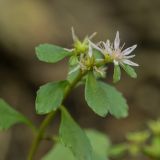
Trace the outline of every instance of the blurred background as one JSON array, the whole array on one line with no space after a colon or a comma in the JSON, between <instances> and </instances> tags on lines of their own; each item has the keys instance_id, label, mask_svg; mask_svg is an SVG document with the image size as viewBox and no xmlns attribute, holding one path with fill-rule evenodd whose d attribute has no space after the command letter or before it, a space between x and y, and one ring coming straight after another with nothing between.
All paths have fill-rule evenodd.
<instances>
[{"instance_id":1,"label":"blurred background","mask_svg":"<svg viewBox=\"0 0 160 160\"><path fill-rule=\"evenodd\" d=\"M130 78L123 73L122 80L116 86L124 95L127 98L129 106L129 115L127 119L117 120L110 116L102 119L98 117L89 109L88 109L83 96L84 88L80 87L74 90L66 102L72 114L82 127L91 128L95 128L106 133L111 138L113 142L119 142L123 140L126 133L130 131L135 131L139 129L145 128L146 121L150 119L155 119L160 116L160 25L160 1L158 0L102 0L36 0L0 0L0 96L22 113L29 117L38 125L44 117L39 117L35 115L34 103L37 89L41 85L49 81L61 80L65 78L67 73L66 59L58 64L46 64L38 61L35 55L34 47L41 43L51 43L60 45L66 48L71 48L72 41L70 28L74 25L77 35L82 39L86 34L90 34L96 31L98 34L93 41L106 40L107 38L114 40L116 31L120 30L120 37L123 42L126 42L126 46L130 46L136 43L139 47L135 50L136 58L133 60L141 65L136 69L139 77L135 80ZM0 133L0 160L23 160L26 155L33 136L30 130L24 126L17 125L10 130ZM41 154L45 153L50 145L46 142L40 148L37 159L40 159ZM54 133L58 127L59 117L57 117L54 123L51 127L54 128ZM111 74L110 76L108 82L111 82Z\"/></svg>"}]
</instances>

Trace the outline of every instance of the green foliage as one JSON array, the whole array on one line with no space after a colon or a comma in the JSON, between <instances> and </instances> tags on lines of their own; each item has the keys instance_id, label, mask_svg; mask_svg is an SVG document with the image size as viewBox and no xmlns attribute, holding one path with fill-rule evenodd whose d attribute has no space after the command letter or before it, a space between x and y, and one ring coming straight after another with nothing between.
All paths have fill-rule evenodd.
<instances>
[{"instance_id":1,"label":"green foliage","mask_svg":"<svg viewBox=\"0 0 160 160\"><path fill-rule=\"evenodd\" d=\"M119 65L114 65L114 69L113 80L114 84L115 83L119 81L120 81L121 77L121 71Z\"/></svg>"},{"instance_id":2,"label":"green foliage","mask_svg":"<svg viewBox=\"0 0 160 160\"><path fill-rule=\"evenodd\" d=\"M155 121L153 120L149 121L148 125L150 129L153 133L153 134L158 135L160 135L160 119L159 119Z\"/></svg>"},{"instance_id":3,"label":"green foliage","mask_svg":"<svg viewBox=\"0 0 160 160\"><path fill-rule=\"evenodd\" d=\"M128 145L126 144L118 144L116 145L110 146L110 149L109 147L107 154L108 152L108 156L116 158L120 158L121 157L126 153Z\"/></svg>"},{"instance_id":4,"label":"green foliage","mask_svg":"<svg viewBox=\"0 0 160 160\"><path fill-rule=\"evenodd\" d=\"M42 139L45 138L45 132L47 127L53 118L57 109L61 109L61 122L59 131L61 140L65 146L59 143L45 156L43 160L50 160L53 158L60 160L107 160L107 152L110 145L108 138L100 132L89 130L85 133L72 118L63 105L64 100L77 85L85 83L85 99L89 107L98 115L104 117L109 113L117 118L122 118L128 116L128 107L125 99L120 92L113 87L99 80L101 78L105 78L107 71L107 66L110 62L115 64L113 78L114 83L118 82L121 78L121 74L120 65L127 73L127 74L133 78L137 78L137 75L133 68L125 63L138 65L127 59L129 59L135 56L125 56L132 52L137 47L135 45L123 51L119 46L120 42L119 33L118 31L113 46L108 39L106 42L100 41L97 45L90 41L95 34L95 33L88 37L88 36L81 42L76 35L72 27L72 35L74 43L72 49L65 49L59 46L48 44L42 44L36 47L36 54L39 60L49 63L55 63L69 56L69 71L67 80L56 82L51 82L41 86L37 92L36 103L36 112L39 114L48 114L38 129L37 136L33 142L31 149L29 153L28 160L32 160ZM31 126L35 131L35 128L31 122L18 112L13 109L4 101L0 98L0 129L6 129L17 123L25 123ZM124 151L125 147L124 146L120 146L109 152L117 156ZM159 146L159 141L153 139L152 148ZM136 144L134 144L129 146L136 150L139 151L140 147ZM154 126L150 125L150 127L158 136L159 128L157 131ZM141 134L136 137L138 139L146 137L142 140L149 138ZM147 153L150 154L152 149L146 149Z\"/></svg>"},{"instance_id":5,"label":"green foliage","mask_svg":"<svg viewBox=\"0 0 160 160\"><path fill-rule=\"evenodd\" d=\"M156 159L160 159L160 137L158 136L157 136L153 138L151 144L150 145L146 145L144 148L144 153L148 156Z\"/></svg>"},{"instance_id":6,"label":"green foliage","mask_svg":"<svg viewBox=\"0 0 160 160\"><path fill-rule=\"evenodd\" d=\"M92 160L92 148L88 138L85 133L76 123L72 118L64 107L61 110L62 114L61 115L62 118L61 119L60 131L59 129L60 136L64 145L70 149L75 157L79 160Z\"/></svg>"},{"instance_id":7,"label":"green foliage","mask_svg":"<svg viewBox=\"0 0 160 160\"><path fill-rule=\"evenodd\" d=\"M126 64L123 64L122 66L125 71L129 76L133 78L137 78L137 75L134 69L135 68L133 68L130 66Z\"/></svg>"},{"instance_id":8,"label":"green foliage","mask_svg":"<svg viewBox=\"0 0 160 160\"><path fill-rule=\"evenodd\" d=\"M52 111L54 111L59 107L60 107L61 104L64 96L64 92L66 85L67 87L68 82L66 81L60 81L58 82L54 82L48 83L40 87L41 88L37 91L36 104L36 110L38 114L46 114Z\"/></svg>"},{"instance_id":9,"label":"green foliage","mask_svg":"<svg viewBox=\"0 0 160 160\"><path fill-rule=\"evenodd\" d=\"M70 152L69 148L65 147L63 144L59 143L57 143L46 155L41 159L44 160L54 160L52 159L57 160L77 160L73 155L71 151Z\"/></svg>"},{"instance_id":10,"label":"green foliage","mask_svg":"<svg viewBox=\"0 0 160 160\"><path fill-rule=\"evenodd\" d=\"M100 51L99 51L95 49L93 49L93 55L95 59L101 59L102 61L103 57L103 56Z\"/></svg>"},{"instance_id":11,"label":"green foliage","mask_svg":"<svg viewBox=\"0 0 160 160\"><path fill-rule=\"evenodd\" d=\"M100 132L93 130L85 130L86 134L90 141L93 149L93 155L92 160L107 160L107 151L110 146L110 142L108 138L105 134L103 134ZM76 160L79 159L75 157L69 149L62 144L61 143L57 143L45 156L42 160L52 160L54 158L56 160ZM82 148L84 147L83 145Z\"/></svg>"},{"instance_id":12,"label":"green foliage","mask_svg":"<svg viewBox=\"0 0 160 160\"><path fill-rule=\"evenodd\" d=\"M142 131L140 132L132 132L127 134L126 136L127 140L135 143L143 143L147 140L150 135L151 134L147 131Z\"/></svg>"},{"instance_id":13,"label":"green foliage","mask_svg":"<svg viewBox=\"0 0 160 160\"><path fill-rule=\"evenodd\" d=\"M138 145L133 143L128 146L128 151L131 156L135 157L139 155L141 151L141 147Z\"/></svg>"},{"instance_id":14,"label":"green foliage","mask_svg":"<svg viewBox=\"0 0 160 160\"><path fill-rule=\"evenodd\" d=\"M159 119L157 120L150 120L148 124L149 128L148 130L133 132L128 133L126 136L127 140L125 143L114 145L109 148L108 156L110 157L119 159L122 156L126 156L126 152L133 157L137 157L140 155L141 157L145 156L144 157L150 158L148 159L159 160L160 158L160 138L159 129L156 128L159 127ZM117 148L118 145L118 150ZM120 145L120 150L119 148ZM124 145L124 149L123 147Z\"/></svg>"},{"instance_id":15,"label":"green foliage","mask_svg":"<svg viewBox=\"0 0 160 160\"><path fill-rule=\"evenodd\" d=\"M70 57L69 61L69 65L71 65L72 66L77 64L78 62L78 57L75 55L74 55Z\"/></svg>"},{"instance_id":16,"label":"green foliage","mask_svg":"<svg viewBox=\"0 0 160 160\"><path fill-rule=\"evenodd\" d=\"M67 51L63 48L55 45L47 44L42 44L36 47L36 54L39 60L42 61L49 63L53 63L57 62L70 55L71 55L71 53Z\"/></svg>"},{"instance_id":17,"label":"green foliage","mask_svg":"<svg viewBox=\"0 0 160 160\"><path fill-rule=\"evenodd\" d=\"M19 123L23 123L29 125L30 125L30 123L27 118L26 118L21 114L15 110L8 104L2 99L0 99L0 130L4 130L9 128L13 126L15 124Z\"/></svg>"},{"instance_id":18,"label":"green foliage","mask_svg":"<svg viewBox=\"0 0 160 160\"><path fill-rule=\"evenodd\" d=\"M107 157L107 150L109 149L110 145L110 141L106 135L98 131L94 130L86 130L86 133L91 143L93 150L93 160L105 160L109 159Z\"/></svg>"},{"instance_id":19,"label":"green foliage","mask_svg":"<svg viewBox=\"0 0 160 160\"><path fill-rule=\"evenodd\" d=\"M102 87L101 88L97 81L95 77L92 72L90 72L87 77L85 88L85 99L88 105L94 112L103 117L105 117L108 112L109 106L109 101L107 96L105 92Z\"/></svg>"},{"instance_id":20,"label":"green foliage","mask_svg":"<svg viewBox=\"0 0 160 160\"><path fill-rule=\"evenodd\" d=\"M75 78L79 75L80 71L80 69L75 70L77 71L71 73L67 75L67 79L71 84L73 82ZM69 67L69 72L75 68L76 67L78 66L76 65L72 66Z\"/></svg>"},{"instance_id":21,"label":"green foliage","mask_svg":"<svg viewBox=\"0 0 160 160\"><path fill-rule=\"evenodd\" d=\"M126 117L128 114L128 107L125 99L119 91L118 91L113 87L107 84L96 80L93 74L91 73L89 73L86 81L85 92L85 98L88 104L92 110L96 113L101 116L104 116L109 112L117 118Z\"/></svg>"},{"instance_id":22,"label":"green foliage","mask_svg":"<svg viewBox=\"0 0 160 160\"><path fill-rule=\"evenodd\" d=\"M114 87L103 82L98 82L99 86L103 89L108 100L109 106L109 110L110 114L111 114L117 118L122 118L123 116L123 118L127 116L128 114L128 106L125 99L122 95L121 92L120 92Z\"/></svg>"}]
</instances>

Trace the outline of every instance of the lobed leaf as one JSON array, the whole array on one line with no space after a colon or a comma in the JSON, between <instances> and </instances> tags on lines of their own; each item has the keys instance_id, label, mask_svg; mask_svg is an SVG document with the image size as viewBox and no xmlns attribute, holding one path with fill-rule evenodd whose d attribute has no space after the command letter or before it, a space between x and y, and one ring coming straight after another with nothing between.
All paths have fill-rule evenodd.
<instances>
[{"instance_id":1,"label":"lobed leaf","mask_svg":"<svg viewBox=\"0 0 160 160\"><path fill-rule=\"evenodd\" d=\"M105 91L103 89L98 83L92 72L90 72L87 77L86 81L85 90L85 99L89 107L97 114L103 117L105 117L108 112L109 108L109 103L108 96L107 96Z\"/></svg>"},{"instance_id":2,"label":"lobed leaf","mask_svg":"<svg viewBox=\"0 0 160 160\"><path fill-rule=\"evenodd\" d=\"M108 100L109 105L109 109L108 107L110 114L111 114L115 116L117 118L122 118L127 116L128 114L128 106L126 102L126 100L121 93L122 92L120 92L114 87L103 82L98 82L98 83L105 93L106 96Z\"/></svg>"}]
</instances>

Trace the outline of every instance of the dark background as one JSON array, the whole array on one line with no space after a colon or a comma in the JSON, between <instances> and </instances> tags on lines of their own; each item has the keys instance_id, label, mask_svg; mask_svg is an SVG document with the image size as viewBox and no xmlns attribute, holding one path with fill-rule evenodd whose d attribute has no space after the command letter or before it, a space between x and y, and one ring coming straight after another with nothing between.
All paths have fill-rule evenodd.
<instances>
[{"instance_id":1,"label":"dark background","mask_svg":"<svg viewBox=\"0 0 160 160\"><path fill-rule=\"evenodd\" d=\"M113 117L109 116L106 118L100 118L87 108L83 96L83 87L75 89L66 102L72 114L82 127L88 127L95 128L108 134L114 142L118 142L124 139L125 134L129 131L134 131L145 128L147 120L159 118L160 108L160 18L160 0L75 0L48 0L44 1L40 0L0 0L0 96L17 109L32 119L38 125L43 118L36 116L34 106L36 91L39 86L49 81L61 80L65 78L67 73L67 69L66 60L56 64L47 64L37 61L35 54L34 47L41 43L53 43L67 48L71 48L72 41L70 29L73 25L77 34L81 38L96 31L98 34L94 40L96 41L109 39L114 40L116 31L119 30L122 41L126 42L126 46L130 46L136 43L138 47L135 51L136 56L135 61L141 65L136 69L138 73L138 79L135 80L128 77L123 72L122 80L115 86L121 91L127 99L130 107L129 112L129 117L122 120L117 120ZM32 139L32 134L29 129L21 125L20 124L5 132L0 133L0 160L23 160L27 153ZM50 144L44 143L40 149L39 154L45 152ZM51 127L54 127L54 131L58 128L59 116ZM109 77L109 82L111 82L111 77Z\"/></svg>"}]
</instances>

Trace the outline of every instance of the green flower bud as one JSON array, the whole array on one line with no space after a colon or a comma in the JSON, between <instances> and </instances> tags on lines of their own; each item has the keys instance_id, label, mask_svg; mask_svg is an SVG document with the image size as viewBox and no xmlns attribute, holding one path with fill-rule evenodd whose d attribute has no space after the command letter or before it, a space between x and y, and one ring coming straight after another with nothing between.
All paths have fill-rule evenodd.
<instances>
[{"instance_id":1,"label":"green flower bud","mask_svg":"<svg viewBox=\"0 0 160 160\"><path fill-rule=\"evenodd\" d=\"M80 42L79 40L75 42L74 45L76 55L80 55L79 54L87 52L88 48L88 44L85 42Z\"/></svg>"}]
</instances>

